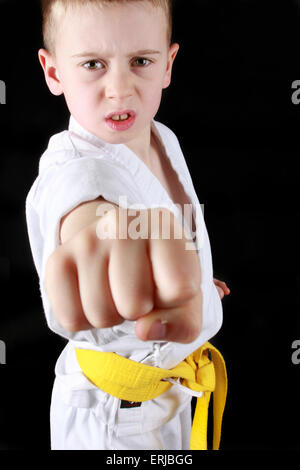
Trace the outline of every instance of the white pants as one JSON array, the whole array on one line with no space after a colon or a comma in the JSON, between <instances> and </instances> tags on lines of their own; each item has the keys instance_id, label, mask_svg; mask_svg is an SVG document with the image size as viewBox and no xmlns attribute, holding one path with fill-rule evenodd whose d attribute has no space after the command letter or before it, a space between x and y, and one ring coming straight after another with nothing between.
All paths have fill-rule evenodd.
<instances>
[{"instance_id":1,"label":"white pants","mask_svg":"<svg viewBox=\"0 0 300 470\"><path fill-rule=\"evenodd\" d=\"M116 398L102 392L106 399L99 405L85 408L64 403L59 384L56 378L53 389L50 415L51 427L51 450L188 450L190 446L191 418L191 397L187 397L182 391L173 387L157 399L142 403L141 407L125 409L120 408L121 401ZM169 415L165 415L167 406L169 407Z\"/></svg>"}]
</instances>

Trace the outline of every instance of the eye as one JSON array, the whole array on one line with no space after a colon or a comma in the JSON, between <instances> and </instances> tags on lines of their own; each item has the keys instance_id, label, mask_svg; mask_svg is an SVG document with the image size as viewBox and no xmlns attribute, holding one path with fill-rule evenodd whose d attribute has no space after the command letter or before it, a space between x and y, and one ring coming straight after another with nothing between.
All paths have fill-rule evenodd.
<instances>
[{"instance_id":1,"label":"eye","mask_svg":"<svg viewBox=\"0 0 300 470\"><path fill-rule=\"evenodd\" d=\"M91 60L82 65L84 66L83 67L87 69L92 71L102 69L104 67L102 63L98 60Z\"/></svg>"},{"instance_id":2,"label":"eye","mask_svg":"<svg viewBox=\"0 0 300 470\"><path fill-rule=\"evenodd\" d=\"M133 60L133 65L137 66L138 67L145 67L149 65L149 64L153 62L152 61L148 59L141 57L137 58Z\"/></svg>"}]
</instances>

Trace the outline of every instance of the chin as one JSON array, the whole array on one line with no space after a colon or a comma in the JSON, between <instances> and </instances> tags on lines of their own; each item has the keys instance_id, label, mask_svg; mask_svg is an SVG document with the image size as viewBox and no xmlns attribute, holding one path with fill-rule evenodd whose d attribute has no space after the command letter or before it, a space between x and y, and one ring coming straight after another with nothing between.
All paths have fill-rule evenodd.
<instances>
[{"instance_id":1,"label":"chin","mask_svg":"<svg viewBox=\"0 0 300 470\"><path fill-rule=\"evenodd\" d=\"M98 132L95 130L94 134L100 139L110 144L126 144L130 142L136 138L137 136L137 132L128 131L120 132Z\"/></svg>"},{"instance_id":2,"label":"chin","mask_svg":"<svg viewBox=\"0 0 300 470\"><path fill-rule=\"evenodd\" d=\"M127 136L119 134L113 135L106 135L106 136L102 134L103 135L96 134L100 139L107 143L112 144L116 144L114 145L120 144L124 144L128 143L131 139Z\"/></svg>"}]
</instances>

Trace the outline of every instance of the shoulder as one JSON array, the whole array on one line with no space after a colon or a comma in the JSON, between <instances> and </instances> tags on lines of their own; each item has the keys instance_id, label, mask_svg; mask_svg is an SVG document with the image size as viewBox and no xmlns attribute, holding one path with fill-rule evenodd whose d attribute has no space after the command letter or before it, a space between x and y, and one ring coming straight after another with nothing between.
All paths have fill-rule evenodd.
<instances>
[{"instance_id":1,"label":"shoulder","mask_svg":"<svg viewBox=\"0 0 300 470\"><path fill-rule=\"evenodd\" d=\"M56 134L55 134L49 138L48 144L46 149L41 156L39 164L39 171L43 172L54 164L58 164L68 160L74 158L76 153L71 141L68 130L65 130Z\"/></svg>"},{"instance_id":2,"label":"shoulder","mask_svg":"<svg viewBox=\"0 0 300 470\"><path fill-rule=\"evenodd\" d=\"M81 136L76 134L69 129L58 133L50 137L47 147L40 159L39 166L39 173L42 173L47 170L56 167L62 168L62 165L72 163L79 163L86 158L91 159L96 158L103 161L108 160L108 153L105 145L101 146L96 146Z\"/></svg>"},{"instance_id":3,"label":"shoulder","mask_svg":"<svg viewBox=\"0 0 300 470\"><path fill-rule=\"evenodd\" d=\"M180 153L181 155L182 151L179 141L175 132L165 125L160 122L156 121L154 121L155 126L166 148L170 149L173 152Z\"/></svg>"},{"instance_id":4,"label":"shoulder","mask_svg":"<svg viewBox=\"0 0 300 470\"><path fill-rule=\"evenodd\" d=\"M173 142L178 142L178 139L174 131L172 130L164 124L160 122L155 120L154 123L156 128L159 132L162 138L166 140L175 141Z\"/></svg>"}]
</instances>

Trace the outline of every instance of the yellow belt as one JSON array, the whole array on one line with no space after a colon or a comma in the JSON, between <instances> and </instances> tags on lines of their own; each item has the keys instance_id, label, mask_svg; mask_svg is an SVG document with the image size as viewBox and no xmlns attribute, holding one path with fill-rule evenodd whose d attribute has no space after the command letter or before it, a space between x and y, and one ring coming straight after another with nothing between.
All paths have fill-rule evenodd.
<instances>
[{"instance_id":1,"label":"yellow belt","mask_svg":"<svg viewBox=\"0 0 300 470\"><path fill-rule=\"evenodd\" d=\"M86 377L95 385L102 390L122 400L140 402L154 399L169 389L173 384L162 379L171 378L180 378L180 383L194 391L204 393L197 400L190 440L190 450L207 450L207 432L208 410L211 393L213 392L213 450L219 449L221 433L222 418L226 400L227 388L227 376L225 362L219 351L209 341L201 347L172 369L168 370L139 363L110 352L101 352L76 348L76 356L81 369Z\"/></svg>"}]
</instances>

